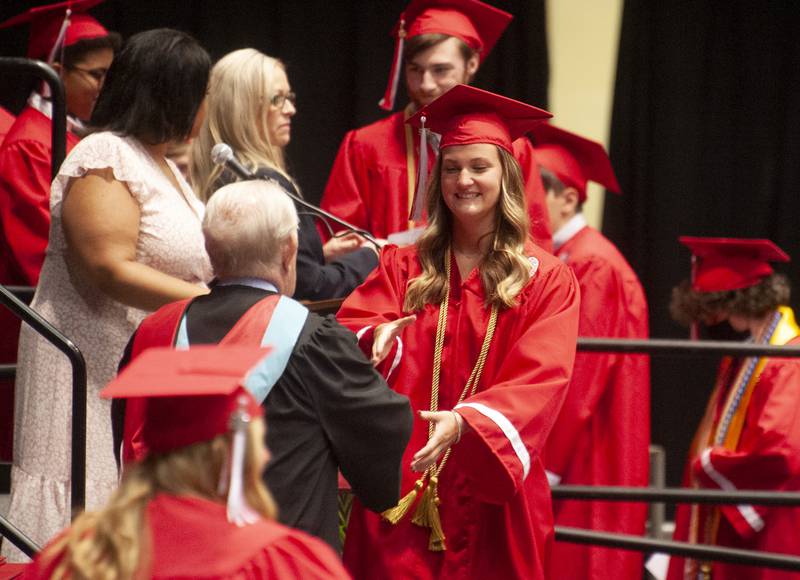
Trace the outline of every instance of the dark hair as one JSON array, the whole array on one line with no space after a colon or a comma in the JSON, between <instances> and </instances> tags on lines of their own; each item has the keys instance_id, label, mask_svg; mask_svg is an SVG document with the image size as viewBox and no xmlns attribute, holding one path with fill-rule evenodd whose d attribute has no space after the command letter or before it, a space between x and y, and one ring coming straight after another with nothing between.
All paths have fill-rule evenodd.
<instances>
[{"instance_id":1,"label":"dark hair","mask_svg":"<svg viewBox=\"0 0 800 580\"><path fill-rule=\"evenodd\" d=\"M408 62L419 54L451 38L457 38L446 34L436 33L425 34L417 35L405 41L403 55L404 61ZM470 47L460 39L456 39L459 41L459 48L465 62L474 56L477 52Z\"/></svg>"},{"instance_id":2,"label":"dark hair","mask_svg":"<svg viewBox=\"0 0 800 580\"><path fill-rule=\"evenodd\" d=\"M561 194L565 190L567 186L551 171L540 165L540 174L544 189L546 194L551 191L557 196ZM583 207L583 202L581 202L579 197L576 207L576 212L581 212Z\"/></svg>"},{"instance_id":3,"label":"dark hair","mask_svg":"<svg viewBox=\"0 0 800 580\"><path fill-rule=\"evenodd\" d=\"M190 133L198 110L206 94L211 65L210 57L194 38L183 32L164 28L146 31L135 35L130 38L112 63L92 114L91 125L94 130L109 130L123 135L132 136L147 144L156 144L174 140L186 139Z\"/></svg>"},{"instance_id":4,"label":"dark hair","mask_svg":"<svg viewBox=\"0 0 800 580\"><path fill-rule=\"evenodd\" d=\"M719 320L719 314L731 314L755 318L760 318L781 306L788 305L790 297L790 285L786 276L779 273L773 273L752 286L735 290L715 292L699 292L693 289L688 280L683 281L678 287L673 288L670 306L670 314L675 321L686 326L694 322L712 323Z\"/></svg>"},{"instance_id":5,"label":"dark hair","mask_svg":"<svg viewBox=\"0 0 800 580\"><path fill-rule=\"evenodd\" d=\"M106 36L84 39L78 41L64 48L60 63L67 69L71 68L78 64L90 53L97 50L110 49L115 53L119 50L122 43L121 36L115 32L109 32Z\"/></svg>"}]
</instances>

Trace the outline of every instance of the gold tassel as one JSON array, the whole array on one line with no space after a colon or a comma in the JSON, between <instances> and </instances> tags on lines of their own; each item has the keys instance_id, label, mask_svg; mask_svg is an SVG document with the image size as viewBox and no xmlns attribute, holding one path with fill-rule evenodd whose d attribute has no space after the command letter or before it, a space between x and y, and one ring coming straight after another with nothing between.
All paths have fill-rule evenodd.
<instances>
[{"instance_id":1,"label":"gold tassel","mask_svg":"<svg viewBox=\"0 0 800 580\"><path fill-rule=\"evenodd\" d=\"M430 482L424 491L421 499L417 507L414 515L411 521L418 526L430 528L431 527L430 512L434 508L433 503L434 499L432 493L432 486ZM432 476L431 482L432 481L435 476Z\"/></svg>"},{"instance_id":2,"label":"gold tassel","mask_svg":"<svg viewBox=\"0 0 800 580\"><path fill-rule=\"evenodd\" d=\"M396 524L404 517L411 507L415 500L424 483L424 474L415 484L414 488L405 496L401 498L397 505L382 512L382 518L391 523Z\"/></svg>"},{"instance_id":3,"label":"gold tassel","mask_svg":"<svg viewBox=\"0 0 800 580\"><path fill-rule=\"evenodd\" d=\"M446 551L445 538L442 526L438 507L440 503L440 499L438 495L438 476L432 476L428 487L431 491L431 496L432 500L429 502L428 519L431 531L428 547L430 551Z\"/></svg>"}]
</instances>

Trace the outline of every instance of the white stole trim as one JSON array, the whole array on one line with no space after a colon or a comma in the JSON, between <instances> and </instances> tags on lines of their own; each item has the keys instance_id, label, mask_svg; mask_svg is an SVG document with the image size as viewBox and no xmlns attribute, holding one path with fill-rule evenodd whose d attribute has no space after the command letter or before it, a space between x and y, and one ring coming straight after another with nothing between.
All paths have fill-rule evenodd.
<instances>
[{"instance_id":1,"label":"white stole trim","mask_svg":"<svg viewBox=\"0 0 800 580\"><path fill-rule=\"evenodd\" d=\"M706 474L722 489L728 491L736 491L736 486L726 477L715 469L711 461L711 448L706 448L701 455L701 464ZM754 531L759 532L763 529L765 524L763 520L752 505L744 504L738 504L737 508L742 516L752 528Z\"/></svg>"},{"instance_id":2,"label":"white stole trim","mask_svg":"<svg viewBox=\"0 0 800 580\"><path fill-rule=\"evenodd\" d=\"M551 487L555 486L559 484L562 478L561 476L555 473L545 469L546 478L547 476L548 483Z\"/></svg>"},{"instance_id":3,"label":"white stole trim","mask_svg":"<svg viewBox=\"0 0 800 580\"><path fill-rule=\"evenodd\" d=\"M509 419L500 412L481 403L468 402L466 403L460 403L454 407L454 410L466 407L473 408L494 422L500 429L509 441L513 449L522 465L523 473L523 480L527 478L530 468L531 461L530 456L518 432Z\"/></svg>"}]
</instances>

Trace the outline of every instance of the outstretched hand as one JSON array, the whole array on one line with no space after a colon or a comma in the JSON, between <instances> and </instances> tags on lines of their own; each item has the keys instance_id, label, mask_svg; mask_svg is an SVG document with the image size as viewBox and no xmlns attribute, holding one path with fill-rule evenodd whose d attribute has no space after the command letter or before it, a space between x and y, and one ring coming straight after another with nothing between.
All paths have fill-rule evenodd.
<instances>
[{"instance_id":1,"label":"outstretched hand","mask_svg":"<svg viewBox=\"0 0 800 580\"><path fill-rule=\"evenodd\" d=\"M413 323L416 319L416 315L411 315L386 323L381 324L375 327L372 350L371 361L374 366L378 365L388 356L394 341L399 335L405 327Z\"/></svg>"},{"instance_id":2,"label":"outstretched hand","mask_svg":"<svg viewBox=\"0 0 800 580\"><path fill-rule=\"evenodd\" d=\"M411 465L412 471L423 472L436 462L442 453L449 447L458 441L461 433L465 425L462 418L457 412L449 411L419 411L420 419L433 423L433 431L426 445L413 456Z\"/></svg>"}]
</instances>

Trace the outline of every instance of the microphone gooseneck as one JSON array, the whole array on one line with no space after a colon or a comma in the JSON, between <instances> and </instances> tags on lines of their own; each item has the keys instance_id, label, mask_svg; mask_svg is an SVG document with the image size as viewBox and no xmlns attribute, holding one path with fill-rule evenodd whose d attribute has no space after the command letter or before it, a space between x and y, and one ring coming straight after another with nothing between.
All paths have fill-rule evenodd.
<instances>
[{"instance_id":1,"label":"microphone gooseneck","mask_svg":"<svg viewBox=\"0 0 800 580\"><path fill-rule=\"evenodd\" d=\"M225 143L216 143L211 150L211 159L214 164L226 167L242 179L247 180L263 179L269 181L271 180L266 177L261 177L251 171L243 165L237 160L231 147ZM370 233L351 224L291 193L284 190L285 193L297 204L308 209L315 214L321 217L334 222L348 230L357 233L379 248L380 246L375 238Z\"/></svg>"}]
</instances>

